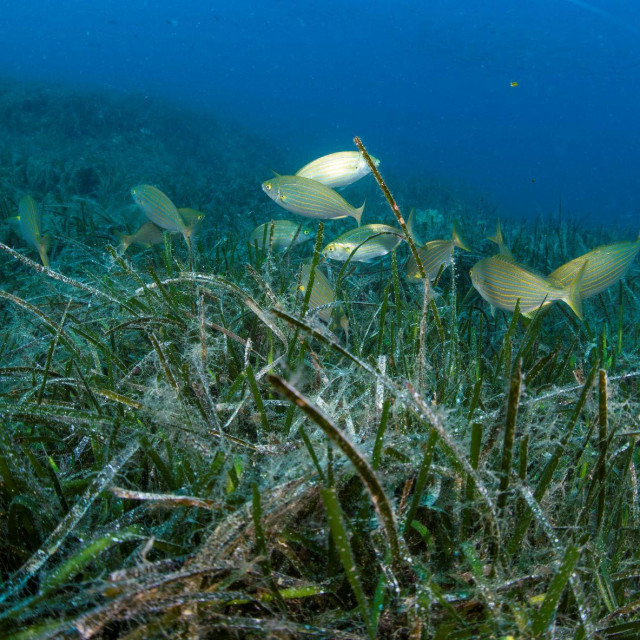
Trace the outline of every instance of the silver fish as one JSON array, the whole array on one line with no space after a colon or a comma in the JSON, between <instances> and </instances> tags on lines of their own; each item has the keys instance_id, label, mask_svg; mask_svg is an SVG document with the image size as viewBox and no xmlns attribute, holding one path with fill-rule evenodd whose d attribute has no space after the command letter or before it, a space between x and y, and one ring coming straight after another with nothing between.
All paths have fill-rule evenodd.
<instances>
[{"instance_id":1,"label":"silver fish","mask_svg":"<svg viewBox=\"0 0 640 640\"><path fill-rule=\"evenodd\" d=\"M382 224L369 224L347 231L331 242L322 250L323 257L345 262L351 256L351 261L371 262L386 255L395 249L404 238L401 230Z\"/></svg>"},{"instance_id":2,"label":"silver fish","mask_svg":"<svg viewBox=\"0 0 640 640\"><path fill-rule=\"evenodd\" d=\"M279 205L289 211L307 217L319 219L338 219L350 216L354 218L359 226L365 204L356 209L347 202L334 190L312 179L296 176L278 176L263 183L262 187L265 193Z\"/></svg>"},{"instance_id":3,"label":"silver fish","mask_svg":"<svg viewBox=\"0 0 640 640\"><path fill-rule=\"evenodd\" d=\"M346 151L329 154L319 158L309 163L296 172L296 176L312 179L334 189L351 184L370 173L370 168L360 151ZM375 167L381 162L376 158L372 157Z\"/></svg>"},{"instance_id":4,"label":"silver fish","mask_svg":"<svg viewBox=\"0 0 640 640\"><path fill-rule=\"evenodd\" d=\"M250 236L250 242L252 245L257 244L258 248L262 249L265 240L267 245L271 242L272 248L279 251L284 251L292 245L296 246L312 239L313 235L309 229L302 228L302 225L296 222L287 220L274 220L260 225L254 229Z\"/></svg>"},{"instance_id":5,"label":"silver fish","mask_svg":"<svg viewBox=\"0 0 640 640\"><path fill-rule=\"evenodd\" d=\"M586 263L582 267L572 282L567 286L562 287L524 266L517 263L513 258L500 254L482 259L470 270L472 284L480 294L492 307L514 312L519 300L519 311L524 314L530 314L548 303L560 300L566 303L581 320L582 318L582 299L580 295L580 289Z\"/></svg>"},{"instance_id":6,"label":"silver fish","mask_svg":"<svg viewBox=\"0 0 640 640\"><path fill-rule=\"evenodd\" d=\"M548 276L550 280L564 287L573 280L582 267L586 263L580 289L580 293L583 299L591 297L606 290L625 276L640 250L640 234L635 241L618 242L598 247L579 257L574 259L555 270Z\"/></svg>"}]
</instances>

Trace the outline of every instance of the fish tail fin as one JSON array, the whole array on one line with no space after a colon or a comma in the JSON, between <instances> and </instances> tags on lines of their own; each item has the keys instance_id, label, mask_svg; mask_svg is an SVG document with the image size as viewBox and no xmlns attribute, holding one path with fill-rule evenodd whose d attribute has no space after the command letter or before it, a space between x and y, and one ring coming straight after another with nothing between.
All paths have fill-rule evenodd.
<instances>
[{"instance_id":1,"label":"fish tail fin","mask_svg":"<svg viewBox=\"0 0 640 640\"><path fill-rule=\"evenodd\" d=\"M470 251L469 247L464 241L461 236L460 231L458 225L456 221L454 221L452 227L452 243L461 249L466 251Z\"/></svg>"},{"instance_id":2,"label":"fish tail fin","mask_svg":"<svg viewBox=\"0 0 640 640\"><path fill-rule=\"evenodd\" d=\"M491 236L488 236L487 239L492 242L496 244L501 248L504 246L504 242L502 232L500 220L498 218L495 235Z\"/></svg>"},{"instance_id":3,"label":"fish tail fin","mask_svg":"<svg viewBox=\"0 0 640 640\"><path fill-rule=\"evenodd\" d=\"M353 216L356 220L359 227L361 224L361 220L366 203L366 199L361 206L357 209L355 209Z\"/></svg>"},{"instance_id":4,"label":"fish tail fin","mask_svg":"<svg viewBox=\"0 0 640 640\"><path fill-rule=\"evenodd\" d=\"M583 320L583 310L581 290L583 278L588 261L585 261L581 267L573 281L567 286L566 293L566 297L564 300L566 303L580 320Z\"/></svg>"},{"instance_id":5,"label":"fish tail fin","mask_svg":"<svg viewBox=\"0 0 640 640\"><path fill-rule=\"evenodd\" d=\"M49 235L44 235L40 240L38 248L41 260L44 266L48 268L49 266L48 251L51 245L51 239Z\"/></svg>"},{"instance_id":6,"label":"fish tail fin","mask_svg":"<svg viewBox=\"0 0 640 640\"><path fill-rule=\"evenodd\" d=\"M339 324L343 330L348 341L349 333L349 322L347 316L343 314L340 318L339 320Z\"/></svg>"},{"instance_id":7,"label":"fish tail fin","mask_svg":"<svg viewBox=\"0 0 640 640\"><path fill-rule=\"evenodd\" d=\"M134 235L128 235L123 233L119 231L115 231L115 234L119 241L120 242L119 251L121 254L125 253L131 244Z\"/></svg>"},{"instance_id":8,"label":"fish tail fin","mask_svg":"<svg viewBox=\"0 0 640 640\"><path fill-rule=\"evenodd\" d=\"M416 232L415 227L415 215L414 217L415 208L412 208L409 214L406 225L407 231L409 235L413 241L416 245L421 245L422 243Z\"/></svg>"}]
</instances>

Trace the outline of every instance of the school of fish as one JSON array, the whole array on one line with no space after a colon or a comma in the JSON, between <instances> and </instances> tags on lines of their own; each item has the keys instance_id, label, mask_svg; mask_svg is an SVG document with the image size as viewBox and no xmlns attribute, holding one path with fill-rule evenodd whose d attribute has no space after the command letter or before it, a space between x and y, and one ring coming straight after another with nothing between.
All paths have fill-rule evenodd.
<instances>
[{"instance_id":1,"label":"school of fish","mask_svg":"<svg viewBox=\"0 0 640 640\"><path fill-rule=\"evenodd\" d=\"M486 238L497 245L498 252L480 259L470 270L471 283L481 297L489 303L492 313L499 309L532 317L542 309L560 301L567 305L579 319L583 318L583 301L610 288L626 275L640 250L640 233L634 241L623 241L600 246L560 266L546 276L535 269L517 261L506 244L498 221L495 235ZM352 217L358 225L325 244L321 253L328 266L332 262L372 263L381 260L408 239L400 228L381 223L361 224L366 202L359 207L352 206L337 190L352 184L372 172L361 151L343 151L316 158L291 175L278 175L262 183L263 192L283 209L304 218L320 220L336 220ZM205 216L202 212L189 208L178 208L166 194L153 185L139 184L130 189L133 201L148 220L132 234L117 233L122 254L132 245L148 247L164 242L166 234L181 234L191 252L192 237ZM450 239L436 239L421 243L415 231L412 211L407 222L407 233L415 245L422 269L410 252L405 268L408 282L421 281L423 272L430 282L436 281L453 262L455 248L470 251L454 221ZM309 312L329 327L340 326L348 336L348 321L342 305L337 301L331 281L319 265L311 276L311 262L305 262L301 268L295 288L300 295L307 296ZM284 219L273 219L257 226L249 236L249 244L255 251L284 253L312 239L315 234L301 222ZM42 232L42 211L47 209L27 193L20 201L15 221L25 242L38 251L43 266L49 268L50 236ZM380 162L377 158L371 158L376 170ZM311 281L312 292L307 291Z\"/></svg>"}]
</instances>

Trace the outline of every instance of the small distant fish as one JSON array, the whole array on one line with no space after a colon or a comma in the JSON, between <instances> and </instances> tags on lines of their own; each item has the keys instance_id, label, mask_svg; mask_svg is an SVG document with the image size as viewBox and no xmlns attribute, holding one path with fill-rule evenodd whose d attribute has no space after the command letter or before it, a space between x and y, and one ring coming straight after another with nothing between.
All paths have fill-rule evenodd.
<instances>
[{"instance_id":1,"label":"small distant fish","mask_svg":"<svg viewBox=\"0 0 640 640\"><path fill-rule=\"evenodd\" d=\"M454 221L453 225L452 236L450 240L436 240L430 241L417 248L418 253L422 262L425 272L430 280L434 280L439 273L450 265L452 261L454 249L456 246L465 251L469 251L468 247L461 237L456 223ZM410 281L422 279L413 255L411 255L407 261L406 272L407 277Z\"/></svg>"},{"instance_id":2,"label":"small distant fish","mask_svg":"<svg viewBox=\"0 0 640 640\"><path fill-rule=\"evenodd\" d=\"M516 87L520 84L516 81L511 81L510 83L510 87Z\"/></svg>"},{"instance_id":3,"label":"small distant fish","mask_svg":"<svg viewBox=\"0 0 640 640\"><path fill-rule=\"evenodd\" d=\"M489 236L487 239L494 243L498 245L499 254L513 258L513 256L510 250L506 245L503 238L500 220L498 220L497 223L496 232L494 236Z\"/></svg>"},{"instance_id":4,"label":"small distant fish","mask_svg":"<svg viewBox=\"0 0 640 640\"><path fill-rule=\"evenodd\" d=\"M134 244L146 247L152 246L163 242L164 238L164 230L152 222L148 221L133 234L128 235L117 231L116 234L119 238L120 242L120 252L124 253L130 245Z\"/></svg>"},{"instance_id":5,"label":"small distant fish","mask_svg":"<svg viewBox=\"0 0 640 640\"><path fill-rule=\"evenodd\" d=\"M319 158L306 165L296 172L296 176L303 177L315 180L333 189L351 184L370 173L370 168L360 151L344 151L330 154ZM375 166L379 166L379 159L372 157Z\"/></svg>"},{"instance_id":6,"label":"small distant fish","mask_svg":"<svg viewBox=\"0 0 640 640\"><path fill-rule=\"evenodd\" d=\"M323 257L345 262L352 255L351 260L358 262L371 262L386 255L395 249L404 238L401 230L384 224L369 224L353 229L342 234L335 240L329 243L322 251Z\"/></svg>"},{"instance_id":7,"label":"small distant fish","mask_svg":"<svg viewBox=\"0 0 640 640\"><path fill-rule=\"evenodd\" d=\"M519 309L522 314L530 314L546 304L561 300L569 306L578 318L582 320L582 301L580 290L586 262L568 286L560 286L520 264L510 257L502 254L496 255L482 259L470 270L472 284L484 299L494 308L498 308L514 312L519 299Z\"/></svg>"},{"instance_id":8,"label":"small distant fish","mask_svg":"<svg viewBox=\"0 0 640 640\"><path fill-rule=\"evenodd\" d=\"M325 275L319 268L315 269L313 286L309 300L309 309L313 311L317 310L316 314L319 319L326 324L330 324L335 306L335 296L334 289ZM304 295L310 278L311 268L311 264L303 264L299 288L300 295ZM348 336L348 320L340 308L340 316L339 323Z\"/></svg>"},{"instance_id":9,"label":"small distant fish","mask_svg":"<svg viewBox=\"0 0 640 640\"><path fill-rule=\"evenodd\" d=\"M628 241L609 244L598 247L581 256L570 261L549 274L549 279L561 286L565 286L574 279L582 267L586 264L582 278L580 290L580 294L584 300L602 292L616 283L625 276L640 250L640 234L635 241Z\"/></svg>"},{"instance_id":10,"label":"small distant fish","mask_svg":"<svg viewBox=\"0 0 640 640\"><path fill-rule=\"evenodd\" d=\"M312 239L312 234L310 230L302 228L302 225L293 221L285 220L274 220L257 226L251 234L250 239L251 246L257 243L258 248L261 250L266 239L267 246L271 240L272 249L280 251L284 251L290 247L292 243L296 246Z\"/></svg>"},{"instance_id":11,"label":"small distant fish","mask_svg":"<svg viewBox=\"0 0 640 640\"><path fill-rule=\"evenodd\" d=\"M19 203L17 220L19 224L20 231L25 241L38 250L42 263L45 267L49 267L48 251L50 247L50 237L47 235L42 236L41 227L40 207L32 196L27 195L22 198Z\"/></svg>"},{"instance_id":12,"label":"small distant fish","mask_svg":"<svg viewBox=\"0 0 640 640\"><path fill-rule=\"evenodd\" d=\"M180 232L184 237L186 242L190 247L190 239L193 229L186 224L180 213L172 201L160 190L150 185L142 184L131 189L131 194L136 204L140 207L147 217L147 218L158 226L171 232Z\"/></svg>"},{"instance_id":13,"label":"small distant fish","mask_svg":"<svg viewBox=\"0 0 640 640\"><path fill-rule=\"evenodd\" d=\"M335 191L319 182L305 177L276 175L276 177L264 182L262 186L265 193L284 209L303 216L318 219L340 219L349 216L353 217L359 226L365 204L356 209L347 202Z\"/></svg>"}]
</instances>

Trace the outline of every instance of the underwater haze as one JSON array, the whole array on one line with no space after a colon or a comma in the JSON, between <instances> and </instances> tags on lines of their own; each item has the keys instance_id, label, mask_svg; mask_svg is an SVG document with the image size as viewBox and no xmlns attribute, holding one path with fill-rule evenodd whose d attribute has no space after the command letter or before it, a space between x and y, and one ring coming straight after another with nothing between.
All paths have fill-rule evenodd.
<instances>
[{"instance_id":1,"label":"underwater haze","mask_svg":"<svg viewBox=\"0 0 640 640\"><path fill-rule=\"evenodd\" d=\"M358 134L376 153L384 155L386 169L405 174L431 173L470 185L499 203L503 215L526 217L557 210L559 198L574 215L600 224L616 218L633 227L639 211L637 168L640 164L640 73L640 5L630 0L529 0L515 3L508 0L351 1L185 2L161 0L90 0L6 2L2 6L3 35L0 45L0 74L16 78L161 96L183 106L203 108L269 140L286 152L293 167L335 149L350 148L352 137Z\"/></svg>"},{"instance_id":2,"label":"underwater haze","mask_svg":"<svg viewBox=\"0 0 640 640\"><path fill-rule=\"evenodd\" d=\"M639 0L458 0L205 2L201 0L0 0L0 636L1 640L636 640L640 637L640 399Z\"/></svg>"}]
</instances>

